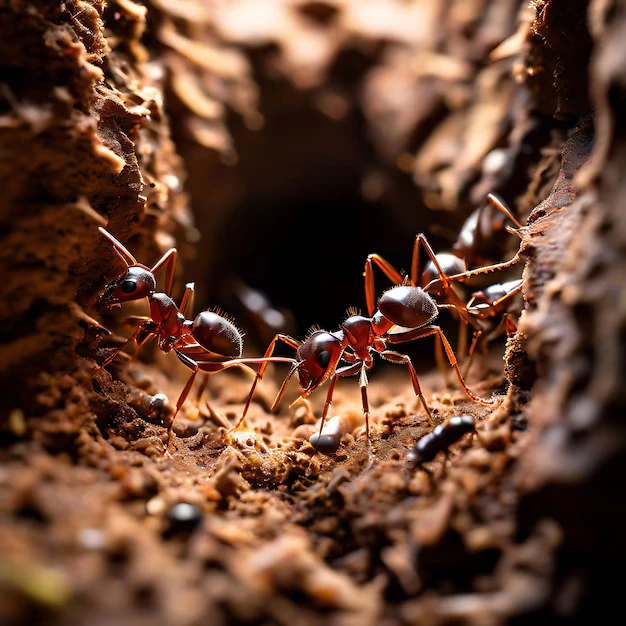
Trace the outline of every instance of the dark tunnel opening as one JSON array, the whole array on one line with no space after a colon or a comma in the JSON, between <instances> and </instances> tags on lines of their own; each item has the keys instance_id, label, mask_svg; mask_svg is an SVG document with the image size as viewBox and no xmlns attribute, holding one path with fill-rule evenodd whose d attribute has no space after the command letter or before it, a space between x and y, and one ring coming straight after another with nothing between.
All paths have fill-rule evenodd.
<instances>
[{"instance_id":1,"label":"dark tunnel opening","mask_svg":"<svg viewBox=\"0 0 626 626\"><path fill-rule=\"evenodd\" d=\"M427 209L409 174L382 163L369 142L367 126L358 107L353 103L347 114L337 120L318 109L313 94L297 90L280 80L261 90L264 124L260 130L250 130L239 117L232 117L229 127L238 156L236 165L207 166L207 157L187 155L192 203L202 238L197 262L189 274L199 282L197 307L218 306L234 317L247 334L246 345L254 352L264 349L273 335L255 333L253 320L234 304L231 289L233 278L267 295L275 308L288 310L296 324L281 329L301 339L312 325L335 331L351 306L366 314L363 271L367 254L377 252L400 270L409 270L414 239L418 232L426 233L435 250L447 249L452 241L430 229L434 223L454 233L459 216ZM378 297L392 283L377 269L376 290ZM207 181L206 171L218 172ZM417 349L432 353L432 346Z\"/></svg>"},{"instance_id":2,"label":"dark tunnel opening","mask_svg":"<svg viewBox=\"0 0 626 626\"><path fill-rule=\"evenodd\" d=\"M259 207L245 202L233 213L222 231L225 243L237 238L237 243L225 246L216 269L216 276L235 275L251 286L267 294L274 305L292 311L300 335L315 324L334 331L349 307L357 307L366 315L363 272L365 259L371 251L386 254L392 262L400 262L403 268L409 264L412 237L399 231L396 225L386 220L384 204L365 202L356 195L344 194L313 198L304 193L301 197L288 200L283 206ZM377 286L378 292L391 285L383 274L379 272ZM244 230L240 225L243 220L248 221Z\"/></svg>"}]
</instances>

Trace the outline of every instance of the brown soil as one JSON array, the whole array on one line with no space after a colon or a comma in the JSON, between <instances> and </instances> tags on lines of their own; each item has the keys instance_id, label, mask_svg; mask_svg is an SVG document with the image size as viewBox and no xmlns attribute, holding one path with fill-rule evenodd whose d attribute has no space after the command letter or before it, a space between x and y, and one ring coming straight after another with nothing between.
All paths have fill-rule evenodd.
<instances>
[{"instance_id":1,"label":"brown soil","mask_svg":"<svg viewBox=\"0 0 626 626\"><path fill-rule=\"evenodd\" d=\"M353 625L578 623L596 616L597 606L618 606L621 579L613 575L626 557L621 490L626 475L623 388L626 232L623 203L626 7L616 0L537 0L530 8L516 0L445 2L239 0L235 2L97 0L0 0L0 412L0 623L5 624L322 624ZM339 384L331 411L351 424L336 455L321 455L308 443L325 399L323 388L305 405L287 408L298 392L294 381L277 416L268 412L286 370L279 368L261 384L244 431L228 432L242 411L251 381L245 374L212 375L206 402L187 401L176 421L170 456L164 452L174 402L190 373L173 357L147 346L136 361L121 358L95 374L96 366L133 331L127 320L145 309L130 304L109 314L96 311L96 298L122 268L96 229L103 225L147 264L174 245L180 250L174 297L188 280L197 281L197 304L226 306L247 332L246 355L261 355L276 329L237 306L233 276L261 289L286 316L283 330L301 337L313 322L334 331L347 306L363 304L362 262L374 251L406 268L416 232L426 232L436 250L451 246L464 219L491 191L502 195L522 219L524 296L516 334L476 363L468 382L475 393L497 400L493 408L473 403L434 367L432 339L409 346L436 421L466 413L476 418L479 437L466 437L422 470L407 467L406 450L431 428L402 368L376 365L369 387L375 462L369 463L357 380ZM494 261L512 257L520 240L506 234ZM441 324L454 340L457 324L443 311ZM521 276L522 263L493 282Z\"/></svg>"}]
</instances>

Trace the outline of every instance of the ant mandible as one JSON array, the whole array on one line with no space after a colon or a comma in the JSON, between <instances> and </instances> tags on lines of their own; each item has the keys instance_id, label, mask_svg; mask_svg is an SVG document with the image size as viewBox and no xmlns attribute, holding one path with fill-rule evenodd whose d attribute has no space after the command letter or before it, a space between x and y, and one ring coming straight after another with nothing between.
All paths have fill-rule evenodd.
<instances>
[{"instance_id":1,"label":"ant mandible","mask_svg":"<svg viewBox=\"0 0 626 626\"><path fill-rule=\"evenodd\" d=\"M320 424L321 433L330 407L337 378L358 375L367 436L369 444L369 403L367 395L367 372L373 365L374 353L388 361L407 366L415 393L419 398L431 424L434 423L430 409L422 392L416 371L409 356L389 349L388 346L436 335L442 343L444 351L466 395L475 402L491 406L496 400L482 398L474 394L466 385L451 346L440 327L432 324L442 308L456 308L458 304L437 304L425 289L403 280L400 274L378 255L369 255L365 269L368 318L350 310L349 316L335 332L316 330L302 342L283 334L277 334L268 347L263 359L271 357L279 340L296 350L295 363L284 380L271 410L275 410L280 402L290 379L297 372L303 392L293 404L305 398L328 380L329 385ZM374 261L391 280L399 284L384 293L378 301L378 308L375 307L375 294L372 267ZM413 267L418 267L415 257L422 245L437 269L439 282L451 291L448 278L440 266L424 235L420 234L416 239ZM262 378L268 366L265 361L259 369L236 429L242 426L257 384ZM471 319L464 311L464 305L459 301L459 312ZM393 333L394 328L402 331Z\"/></svg>"},{"instance_id":2,"label":"ant mandible","mask_svg":"<svg viewBox=\"0 0 626 626\"><path fill-rule=\"evenodd\" d=\"M190 391L198 371L212 374L234 367L257 375L248 365L272 362L283 362L294 363L293 358L275 357L267 359L251 358L241 358L243 347L242 333L230 320L217 312L208 310L203 311L193 320L186 319L185 315L193 300L194 283L187 284L179 307L169 295L172 287L177 253L175 248L170 249L151 269L137 261L134 256L112 235L100 226L99 230L112 245L114 251L126 267L124 273L107 285L97 302L102 309L146 298L150 308L150 316L144 319L131 336L115 349L95 371L92 376L110 364L125 347L136 340L139 348L151 337L157 337L159 348L166 353L173 351L181 362L193 371L178 399L168 431L167 450L169 446L175 420ZM164 265L166 269L165 292L157 292L156 271Z\"/></svg>"}]
</instances>

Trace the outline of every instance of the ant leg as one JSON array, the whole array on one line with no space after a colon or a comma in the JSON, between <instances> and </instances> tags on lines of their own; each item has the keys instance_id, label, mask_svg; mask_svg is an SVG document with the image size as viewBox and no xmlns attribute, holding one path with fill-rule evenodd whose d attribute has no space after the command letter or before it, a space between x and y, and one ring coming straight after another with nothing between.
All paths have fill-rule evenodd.
<instances>
[{"instance_id":1,"label":"ant leg","mask_svg":"<svg viewBox=\"0 0 626 626\"><path fill-rule=\"evenodd\" d=\"M338 373L337 372L331 377L323 410L321 418L319 435L321 435L326 418L331 405L332 405L332 398L338 377Z\"/></svg>"},{"instance_id":2,"label":"ant leg","mask_svg":"<svg viewBox=\"0 0 626 626\"><path fill-rule=\"evenodd\" d=\"M360 387L362 404L366 428L366 437L368 441L368 447L371 456L371 446L369 422L370 411L369 402L367 394L367 390L368 380L366 370L366 365L364 362L361 367L359 382Z\"/></svg>"},{"instance_id":3,"label":"ant leg","mask_svg":"<svg viewBox=\"0 0 626 626\"><path fill-rule=\"evenodd\" d=\"M389 350L385 350L379 354L384 359L393 363L402 364L406 364L408 368L415 394L419 399L428 417L430 425L434 425L434 421L430 409L422 392L415 369L409 356L404 354Z\"/></svg>"},{"instance_id":4,"label":"ant leg","mask_svg":"<svg viewBox=\"0 0 626 626\"><path fill-rule=\"evenodd\" d=\"M208 387L209 383L209 374L205 372L203 376L202 380L198 388L196 398L196 403L198 404L200 403L205 392ZM256 372L254 374L256 377Z\"/></svg>"},{"instance_id":5,"label":"ant leg","mask_svg":"<svg viewBox=\"0 0 626 626\"><path fill-rule=\"evenodd\" d=\"M436 326L428 333L424 333L423 337L432 334L437 334L443 346L449 361L451 365L454 369L458 380L466 395L479 404L487 405L491 405L495 403L495 400L488 400L480 397L473 393L468 387L461 372L453 351L448 341L440 327Z\"/></svg>"},{"instance_id":6,"label":"ant leg","mask_svg":"<svg viewBox=\"0 0 626 626\"><path fill-rule=\"evenodd\" d=\"M131 343L136 339L143 329L143 327L139 326L132 335L119 346L115 350L110 356L106 358L104 362L91 374L90 379L92 379L99 371L103 369L111 363L124 349L127 346Z\"/></svg>"},{"instance_id":7,"label":"ant leg","mask_svg":"<svg viewBox=\"0 0 626 626\"><path fill-rule=\"evenodd\" d=\"M326 399L321 418L319 434L321 436L327 414L332 403L332 398L334 390L338 377L342 377L351 376L360 371L363 363L359 362L348 366L343 367L335 371L335 374L331 377ZM367 404L366 425L369 434L368 422L369 408ZM295 404L305 397L303 393L291 406L295 405ZM289 378L296 368L294 367L290 373ZM367 380L365 377L365 385L367 385ZM366 410L366 406L364 403L364 411ZM365 398L365 402L367 402L367 398Z\"/></svg>"},{"instance_id":8,"label":"ant leg","mask_svg":"<svg viewBox=\"0 0 626 626\"><path fill-rule=\"evenodd\" d=\"M153 330L148 330L147 326L154 330L154 324L149 316L144 316L132 315L125 319L122 323L124 326L128 325L137 327L137 325L142 326L146 335L141 337L141 332L137 338L136 337L137 344L136 348L130 360L133 361L137 359L140 349L146 342L153 333Z\"/></svg>"},{"instance_id":9,"label":"ant leg","mask_svg":"<svg viewBox=\"0 0 626 626\"><path fill-rule=\"evenodd\" d=\"M505 330L508 337L517 332L517 326L510 317L508 313L504 313L501 321L494 330L493 330L484 338L485 342L484 346L486 349L486 343L497 337ZM493 316L498 314L502 304L520 292L524 283L520 280L518 285L513 289L497 300L489 304L487 308L483 309L483 313L488 312ZM469 353L469 358L463 375L467 377L472 361L473 355L478 343L485 331L482 327L475 332ZM474 295L467 304L468 310L473 310L471 308L476 297Z\"/></svg>"},{"instance_id":10,"label":"ant leg","mask_svg":"<svg viewBox=\"0 0 626 626\"><path fill-rule=\"evenodd\" d=\"M394 284L401 284L403 281L401 274L391 265L385 260L377 254L369 254L366 260L364 273L365 281L365 289L368 314L371 318L375 311L375 287L372 263L375 263Z\"/></svg>"},{"instance_id":11,"label":"ant leg","mask_svg":"<svg viewBox=\"0 0 626 626\"><path fill-rule=\"evenodd\" d=\"M277 333L270 343L263 357L264 361L261 365L256 376L248 396L242 415L234 428L238 429L242 426L250 406L254 392L258 383L263 377L267 368L268 363L267 359L272 355L276 347L277 341L282 341L292 348L297 349L301 344L301 342L287 335Z\"/></svg>"},{"instance_id":12,"label":"ant leg","mask_svg":"<svg viewBox=\"0 0 626 626\"><path fill-rule=\"evenodd\" d=\"M503 314L503 320L505 331L508 337L513 336L517 331L517 325L508 313Z\"/></svg>"},{"instance_id":13,"label":"ant leg","mask_svg":"<svg viewBox=\"0 0 626 626\"><path fill-rule=\"evenodd\" d=\"M270 412L273 413L276 411L281 401L287 387L289 381L297 369L297 364L294 364L291 369L287 376L285 377L277 395L270 409ZM300 397L296 402L300 401ZM304 401L308 402L307 400Z\"/></svg>"},{"instance_id":14,"label":"ant leg","mask_svg":"<svg viewBox=\"0 0 626 626\"><path fill-rule=\"evenodd\" d=\"M180 306L179 311L182 315L186 317L186 313L187 309L193 309L193 305L195 294L195 283L191 282L186 284L184 293L182 297Z\"/></svg>"},{"instance_id":15,"label":"ant leg","mask_svg":"<svg viewBox=\"0 0 626 626\"><path fill-rule=\"evenodd\" d=\"M210 381L210 373L204 372L198 388L195 400L195 404L198 409L206 391L209 387ZM206 402L206 407L209 412L209 414L213 419L217 419L225 428L230 428L231 426L226 417L216 410L207 399ZM254 376L256 376L256 372L244 365L241 365L241 370L248 371Z\"/></svg>"},{"instance_id":16,"label":"ant leg","mask_svg":"<svg viewBox=\"0 0 626 626\"><path fill-rule=\"evenodd\" d=\"M131 358L131 361L135 361L138 357L141 348L154 334L146 332L144 336L138 336L136 340L137 344L136 348Z\"/></svg>"},{"instance_id":17,"label":"ant leg","mask_svg":"<svg viewBox=\"0 0 626 626\"><path fill-rule=\"evenodd\" d=\"M450 386L449 375L449 370L446 366L445 358L443 353L443 349L440 343L435 343L435 360L436 366L444 382L444 386L447 390Z\"/></svg>"},{"instance_id":18,"label":"ant leg","mask_svg":"<svg viewBox=\"0 0 626 626\"><path fill-rule=\"evenodd\" d=\"M477 345L479 341L483 334L483 330L475 331L472 342L470 346L468 354L468 358L463 374L464 377L467 377L471 366L473 361L474 352Z\"/></svg>"},{"instance_id":19,"label":"ant leg","mask_svg":"<svg viewBox=\"0 0 626 626\"><path fill-rule=\"evenodd\" d=\"M433 264L438 274L438 280L440 280L446 292L449 290L449 281L448 277L441 267L437 259L435 254L423 233L420 233L416 236L414 244L411 267L411 279L413 285L417 285L419 281L419 255L420 245L423 247Z\"/></svg>"},{"instance_id":20,"label":"ant leg","mask_svg":"<svg viewBox=\"0 0 626 626\"><path fill-rule=\"evenodd\" d=\"M369 402L367 394L367 390L368 380L366 371L367 369L366 363L363 363L361 367L360 378L359 382L360 386L363 411L365 419L367 444L368 446L368 454L370 465L374 462L375 458L372 448L372 444L370 436L369 420L370 412Z\"/></svg>"},{"instance_id":21,"label":"ant leg","mask_svg":"<svg viewBox=\"0 0 626 626\"><path fill-rule=\"evenodd\" d=\"M350 351L349 353L347 348L343 353L341 358L351 364L353 364L357 362L357 358L355 354L351 352Z\"/></svg>"},{"instance_id":22,"label":"ant leg","mask_svg":"<svg viewBox=\"0 0 626 626\"><path fill-rule=\"evenodd\" d=\"M181 393L176 404L175 412L172 418L170 425L168 429L168 449L169 447L169 443L175 420L180 409L184 403L195 380L196 376L198 372L198 367L196 362L194 369Z\"/></svg>"},{"instance_id":23,"label":"ant leg","mask_svg":"<svg viewBox=\"0 0 626 626\"><path fill-rule=\"evenodd\" d=\"M166 272L163 293L170 295L173 283L174 276L177 258L177 248L170 248L150 270L153 275L161 266L166 266Z\"/></svg>"},{"instance_id":24,"label":"ant leg","mask_svg":"<svg viewBox=\"0 0 626 626\"><path fill-rule=\"evenodd\" d=\"M175 352L181 362L192 370L192 372L176 403L175 411L167 431L167 440L165 450L165 454L169 454L169 451L174 424L179 411L186 399L192 386L198 371L198 363L186 355L175 349Z\"/></svg>"},{"instance_id":25,"label":"ant leg","mask_svg":"<svg viewBox=\"0 0 626 626\"><path fill-rule=\"evenodd\" d=\"M249 370L248 366L236 359L230 361L220 362L210 362L200 363L180 351L175 349L176 354L181 362L193 371L179 397L177 402L175 411L168 429L168 439L166 449L168 452L175 420L191 389L198 371L203 371L208 374L218 372L231 367L237 367L242 369Z\"/></svg>"},{"instance_id":26,"label":"ant leg","mask_svg":"<svg viewBox=\"0 0 626 626\"><path fill-rule=\"evenodd\" d=\"M440 283L443 291L450 304L438 304L438 308L454 308L461 318L467 323L475 327L475 322L467 311L467 306L452 288L451 284L452 278L447 275L442 268L435 254L423 233L419 233L416 237L413 250L411 275L412 283L415 285L419 284L419 266L420 246L423 247L438 273L438 278L433 280L424 287L424 291L428 292L430 287L435 284Z\"/></svg>"},{"instance_id":27,"label":"ant leg","mask_svg":"<svg viewBox=\"0 0 626 626\"><path fill-rule=\"evenodd\" d=\"M226 368L224 363L199 363L194 359L175 348L175 352L180 361L193 372L190 376L177 401L174 414L168 428L166 448L166 453L169 454L169 450L174 424L177 416L181 408L186 400L195 380L197 373L201 370L212 373L220 371Z\"/></svg>"},{"instance_id":28,"label":"ant leg","mask_svg":"<svg viewBox=\"0 0 626 626\"><path fill-rule=\"evenodd\" d=\"M521 249L518 249L515 255L507 261L500 263L481 267L461 273L449 276L448 277L449 281L455 281L460 282L466 280L471 277L507 268L513 266L521 260ZM425 291L440 280L437 278L430 282L424 289Z\"/></svg>"},{"instance_id":29,"label":"ant leg","mask_svg":"<svg viewBox=\"0 0 626 626\"><path fill-rule=\"evenodd\" d=\"M440 327L436 326L427 326L399 335L391 335L385 337L388 343L401 343L426 337L432 335L437 335L442 343L447 357L450 364L454 369L460 384L467 396L471 398L474 402L485 405L493 405L496 401L482 398L473 393L467 386L458 365L456 357L448 341Z\"/></svg>"},{"instance_id":30,"label":"ant leg","mask_svg":"<svg viewBox=\"0 0 626 626\"><path fill-rule=\"evenodd\" d=\"M485 337L487 343L499 337L504 333L509 337L515 334L517 330L517 326L508 313L504 313L498 325Z\"/></svg>"}]
</instances>

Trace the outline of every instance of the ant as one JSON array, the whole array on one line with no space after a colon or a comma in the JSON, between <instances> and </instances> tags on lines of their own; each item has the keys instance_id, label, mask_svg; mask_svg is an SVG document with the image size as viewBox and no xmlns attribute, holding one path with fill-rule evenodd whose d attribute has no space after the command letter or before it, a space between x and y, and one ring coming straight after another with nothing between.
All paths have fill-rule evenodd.
<instances>
[{"instance_id":1,"label":"ant","mask_svg":"<svg viewBox=\"0 0 626 626\"><path fill-rule=\"evenodd\" d=\"M468 361L463 375L467 376L472 360L474 352L480 340L484 339L484 345L499 336L504 331L509 338L517 331L517 326L507 310L513 297L522 291L523 283L522 278L502 283L493 284L480 291L474 292L466 305L468 313L482 322L480 330L476 330L468 353ZM499 323L494 322L500 316Z\"/></svg>"},{"instance_id":2,"label":"ant","mask_svg":"<svg viewBox=\"0 0 626 626\"><path fill-rule=\"evenodd\" d=\"M472 213L463 224L458 237L450 252L441 252L436 255L438 261L451 282L458 283L473 277L513 266L520 260L521 248L510 260L500 263L487 265L495 254L496 238L505 230L512 233L519 232L504 224L507 218L519 229L523 227L499 197L489 193L487 199L490 204L484 205ZM502 313L512 296L521 290L521 281L487 286L483 292L475 292L465 307L459 302L460 292L450 291L445 284L435 290L433 283L438 280L437 271L432 261L427 264L423 272L418 276L416 266L418 262L414 255L412 274L413 283L424 287L431 285L432 292L438 295L447 295L449 300L455 304L462 321L474 327L474 334L468 356L468 362L465 373L469 370L474 349L478 340L485 332L483 325L474 322L460 311L466 309L472 319L485 319ZM507 332L514 326L511 319L505 316L508 320ZM465 332L460 332L461 341L465 347ZM486 210L490 205L498 209L496 213ZM480 306L472 307L475 300L480 300ZM486 304L492 305L490 309L485 308ZM503 291L505 287L513 291ZM463 347L460 352L466 353ZM462 324L461 331L465 328Z\"/></svg>"},{"instance_id":3,"label":"ant","mask_svg":"<svg viewBox=\"0 0 626 626\"><path fill-rule=\"evenodd\" d=\"M337 378L358 375L367 437L369 445L369 403L367 395L367 371L373 366L375 354L388 361L407 366L415 393L419 398L431 424L434 423L430 409L422 392L414 366L409 356L389 349L388 346L436 335L441 342L450 365L454 369L461 386L468 397L479 404L492 405L495 401L476 396L466 385L451 346L440 327L432 324L438 315L440 309L455 308L457 304L437 304L428 292L428 286L423 289L413 283L404 282L399 273L378 255L369 255L366 264L366 295L368 317L361 315L355 310L348 310L348 317L335 332L316 329L301 342L287 335L277 333L265 352L264 359L271 357L279 340L296 350L296 359L284 381L272 406L272 411L278 407L290 378L297 372L303 392L291 406L306 398L326 381L330 381L320 425L320 434L330 407ZM422 246L438 270L438 279L432 283L439 282L451 291L448 278L440 266L435 255L423 234L418 234L414 254L414 267L419 266L415 260ZM376 309L372 262L376 263L390 279L399 284L386 291L380 298ZM267 368L265 360L259 369L236 429L242 425L250 405L257 384L262 378ZM471 319L464 309L464 305L459 301L460 313ZM391 332L399 328L402 332Z\"/></svg>"},{"instance_id":4,"label":"ant","mask_svg":"<svg viewBox=\"0 0 626 626\"><path fill-rule=\"evenodd\" d=\"M506 225L506 219L510 220L519 230L523 227L500 198L490 193L487 197L489 204L484 204L470 215L464 223L460 230L456 241L452 247L452 252L455 256L464 260L467 268L483 267L488 266L491 260L498 257L497 243L503 231L513 232L510 226ZM519 259L519 251L510 261L497 265L496 269L501 269L514 265ZM496 208L497 212L486 210L492 207Z\"/></svg>"},{"instance_id":5,"label":"ant","mask_svg":"<svg viewBox=\"0 0 626 626\"><path fill-rule=\"evenodd\" d=\"M192 302L194 293L194 283L187 284L179 307L170 296L177 255L176 249L172 248L151 268L137 262L135 258L119 241L103 228L99 227L99 231L112 245L114 252L127 268L120 276L108 284L97 302L101 308L108 308L128 302L147 298L150 309L150 316L145 318L130 337L114 350L96 370L91 377L111 363L126 346L136 341L139 349L151 336L157 338L159 347L165 354L173 351L181 362L192 372L176 403L175 412L168 429L168 450L175 419L190 391L198 371L212 374L233 367L256 374L248 365L272 362L284 362L293 363L293 359L278 357L268 359L242 358L243 344L242 334L234 323L218 312L207 310L200 312L194 320L186 319L185 315ZM165 292L157 292L155 273L161 266L166 268Z\"/></svg>"},{"instance_id":6,"label":"ant","mask_svg":"<svg viewBox=\"0 0 626 626\"><path fill-rule=\"evenodd\" d=\"M523 227L506 206L501 199L493 194L488 194L487 201L499 211L495 214L485 212L485 205L473 212L464 223L457 239L450 252L441 252L436 255L439 265L444 271L450 282L462 282L473 277L513 266L521 259L520 248L513 257L507 261L491 264L492 256L496 238L505 230L512 233L519 232L509 226L504 226L505 217L511 220L519 230ZM418 274L419 255L414 251L411 273L413 283L423 287L430 286L431 291L439 280L437 268L432 260L428 262L422 273Z\"/></svg>"},{"instance_id":7,"label":"ant","mask_svg":"<svg viewBox=\"0 0 626 626\"><path fill-rule=\"evenodd\" d=\"M437 426L429 433L420 438L413 447L407 454L407 461L408 467L412 469L418 467L427 473L431 473L422 467L423 463L432 461L439 452L443 452L447 458L449 453L448 448L453 444L457 442L467 433L473 433L478 436L475 425L474 418L469 415L456 416Z\"/></svg>"}]
</instances>

